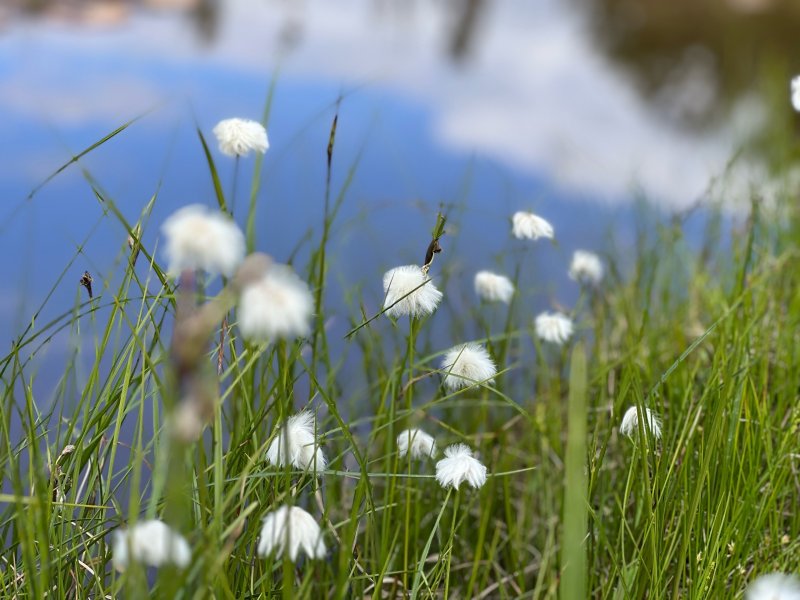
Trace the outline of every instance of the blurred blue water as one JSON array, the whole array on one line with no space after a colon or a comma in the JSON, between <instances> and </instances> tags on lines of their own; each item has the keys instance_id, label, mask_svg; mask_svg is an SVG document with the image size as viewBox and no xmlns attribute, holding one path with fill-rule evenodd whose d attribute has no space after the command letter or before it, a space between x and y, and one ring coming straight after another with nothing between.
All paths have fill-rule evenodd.
<instances>
[{"instance_id":1,"label":"blurred blue water","mask_svg":"<svg viewBox=\"0 0 800 600\"><path fill-rule=\"evenodd\" d=\"M232 188L234 163L216 150L211 130L219 119L236 116L260 119L273 77L276 83L268 128L271 147L265 159L257 216L257 247L284 262L303 239L294 263L304 273L310 249L320 237L325 184L325 150L337 100L341 98L331 186L336 195L355 164L355 175L333 229L326 299L330 338L339 342L359 315L357 306L344 301L348 294L360 289L368 316L380 310L382 272L396 265L421 262L440 206L449 216L448 234L432 271L436 279L446 272L446 308L431 328L439 350L458 343L448 323L476 306L471 278L478 269L492 268L509 274L523 260L521 301L530 315L556 304L573 307L580 291L565 275L572 252L579 248L603 252L614 249L623 256L633 247L636 219L633 202L643 188L664 214L692 205L701 189L694 165L675 175L687 148L724 158L729 152L729 139L710 134L700 140L673 130L633 100L630 88L603 60L568 67L561 52L585 58L587 41L577 36L570 11L548 2L544 26L534 13L536 26L557 32L530 52L529 68L520 70L520 48L508 48L509 74L495 68L493 39L521 34L506 11L499 13L484 56L460 65L433 52L424 33L418 49L400 33L388 50L366 20L363 38L337 34L336 23L318 35L332 45L320 48L311 23L306 45L287 58L263 40L274 37L269 20L253 33L257 15L241 23L242 2L233 4L218 41L207 47L186 39L188 26L179 19L143 15L108 31L39 21L14 23L0 38L1 177L0 248L4 256L0 292L0 338L10 340L25 328L62 272L67 271L37 319L38 325L69 309L84 295L77 282L85 269L93 274L98 295L119 282L127 233L94 197L85 175L90 174L132 223L155 192L159 195L142 239L150 251L158 245L160 223L174 210L192 202L214 205L214 192L194 123L207 135L226 191ZM61 333L37 362L36 401L43 409L53 400L52 391L70 349L69 332ZM510 238L510 214L527 208L553 222L557 243L523 244ZM54 178L28 200L27 195L61 164L120 125L156 105L155 110ZM242 159L234 212L242 225L255 160ZM348 60L361 55L367 68L348 72ZM484 332L470 323L461 335L480 338ZM706 218L701 213L689 225L701 232ZM98 333L89 322L81 331L86 340ZM709 159L706 176L717 166ZM632 157L643 163L623 164Z\"/></svg>"}]
</instances>

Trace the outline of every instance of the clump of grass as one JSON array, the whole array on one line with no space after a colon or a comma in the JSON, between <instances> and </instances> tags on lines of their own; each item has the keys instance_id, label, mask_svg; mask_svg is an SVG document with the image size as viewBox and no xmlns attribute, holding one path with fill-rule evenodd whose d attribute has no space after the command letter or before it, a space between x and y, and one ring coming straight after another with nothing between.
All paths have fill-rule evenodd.
<instances>
[{"instance_id":1,"label":"clump of grass","mask_svg":"<svg viewBox=\"0 0 800 600\"><path fill-rule=\"evenodd\" d=\"M797 463L800 304L796 212L780 223L754 212L725 250L712 243L700 253L690 252L680 220L657 224L639 238L632 272L620 273L612 254L603 283L586 287L572 315L577 331L562 347L539 343L531 314L512 299L501 329L480 317L484 339L455 341L485 345L498 369L493 381L472 381L464 388L444 387L442 361L453 341L420 336L438 314L395 320L367 313L358 297L350 297L352 330L345 340L331 340L325 330L328 248L333 223L355 172L355 164L339 191L331 189L337 118L333 118L326 158L328 173L321 233L307 269L316 316L309 337L256 344L239 339L235 308L195 348L205 381L220 392L208 401L207 427L198 439L177 443L166 434L180 397L172 335L182 300L146 240L157 192L133 224L87 173L87 180L108 211L108 226L122 227L132 246L121 245L117 287L94 289L94 298L77 297L73 309L41 323L47 298L0 363L4 399L0 427L4 481L0 526L5 544L0 565L2 597L274 597L546 598L737 597L759 573L800 570ZM193 552L187 567L166 564L157 570L133 563L121 574L112 569L111 533L145 518L166 520L186 538ZM489 473L483 485L443 489L435 479L435 458L400 456L396 441L401 431L422 426L441 447L464 441L473 449ZM275 553L259 556L263 518L285 505L301 507L322 527L326 555L301 558ZM325 471L270 463L266 457L284 419L302 408L317 413L314 433L329 462ZM71 350L50 403L32 393L38 352L63 331L92 343ZM628 437L618 432L622 416L631 406L662 416L660 439L644 426ZM438 242L448 231L440 214L425 259L425 270L447 264L448 252ZM338 395L344 379L359 381L371 400L348 414L349 399ZM258 248L253 221L261 160L253 178L246 240L249 252ZM202 134L214 193L222 210L235 204L227 197ZM128 124L86 150L94 151Z\"/></svg>"}]
</instances>

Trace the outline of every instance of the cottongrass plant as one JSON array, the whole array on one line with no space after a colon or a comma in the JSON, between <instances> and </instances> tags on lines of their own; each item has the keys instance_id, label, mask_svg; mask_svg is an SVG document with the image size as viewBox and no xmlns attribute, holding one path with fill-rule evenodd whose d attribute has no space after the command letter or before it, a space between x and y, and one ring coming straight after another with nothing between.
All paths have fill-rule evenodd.
<instances>
[{"instance_id":1,"label":"cottongrass plant","mask_svg":"<svg viewBox=\"0 0 800 600\"><path fill-rule=\"evenodd\" d=\"M511 301L515 288L513 282L507 277L484 270L476 273L474 280L474 285L476 293L480 299L489 302L501 302L507 304Z\"/></svg>"},{"instance_id":2,"label":"cottongrass plant","mask_svg":"<svg viewBox=\"0 0 800 600\"><path fill-rule=\"evenodd\" d=\"M446 352L442 361L443 382L446 388L454 390L475 385L480 383L493 384L497 371L496 366L488 352L482 345L475 343L467 343L453 348Z\"/></svg>"},{"instance_id":3,"label":"cottongrass plant","mask_svg":"<svg viewBox=\"0 0 800 600\"><path fill-rule=\"evenodd\" d=\"M473 488L481 488L487 481L487 467L473 456L473 452L470 447L465 444L455 444L445 448L444 453L445 457L436 463L436 479L443 488L453 488L458 489L461 483L466 482Z\"/></svg>"},{"instance_id":4,"label":"cottongrass plant","mask_svg":"<svg viewBox=\"0 0 800 600\"><path fill-rule=\"evenodd\" d=\"M246 339L256 342L270 342L278 338L289 339L309 334L314 300L307 284L287 265L271 264L266 270L263 276L244 287L239 304L239 329Z\"/></svg>"},{"instance_id":5,"label":"cottongrass plant","mask_svg":"<svg viewBox=\"0 0 800 600\"><path fill-rule=\"evenodd\" d=\"M183 207L174 213L163 222L162 231L166 239L164 254L167 261L167 271L175 277L185 271L202 270L212 275L221 274L230 277L242 261L245 251L245 237L234 221L219 211L195 204Z\"/></svg>"},{"instance_id":6,"label":"cottongrass plant","mask_svg":"<svg viewBox=\"0 0 800 600\"><path fill-rule=\"evenodd\" d=\"M624 413L620 426L620 432L625 435L632 438L636 435L636 432L639 428L639 410L637 406L632 406ZM645 407L644 412L644 421L645 426L652 434L656 440L660 439L662 431L660 418L650 409Z\"/></svg>"},{"instance_id":7,"label":"cottongrass plant","mask_svg":"<svg viewBox=\"0 0 800 600\"><path fill-rule=\"evenodd\" d=\"M747 588L745 594L745 600L800 600L800 579L797 575L778 573L773 573L760 576L753 581Z\"/></svg>"},{"instance_id":8,"label":"cottongrass plant","mask_svg":"<svg viewBox=\"0 0 800 600\"><path fill-rule=\"evenodd\" d=\"M315 430L315 416L306 410L288 418L270 444L267 450L266 456L268 463L281 467L290 465L299 470L310 470L318 474L324 471L327 466L326 459L322 450L319 446Z\"/></svg>"},{"instance_id":9,"label":"cottongrass plant","mask_svg":"<svg viewBox=\"0 0 800 600\"><path fill-rule=\"evenodd\" d=\"M790 84L791 92L791 102L793 107L795 111L800 112L800 75L793 77Z\"/></svg>"},{"instance_id":10,"label":"cottongrass plant","mask_svg":"<svg viewBox=\"0 0 800 600\"><path fill-rule=\"evenodd\" d=\"M434 457L437 451L435 439L430 435L419 429L408 429L401 432L397 437L397 444L399 457L402 458L408 455L413 459L424 457Z\"/></svg>"},{"instance_id":11,"label":"cottongrass plant","mask_svg":"<svg viewBox=\"0 0 800 600\"><path fill-rule=\"evenodd\" d=\"M122 571L126 569L131 562L137 562L147 566L158 567L169 564L184 568L189 565L191 558L191 549L184 537L159 520L147 520L136 523L128 529L115 531L112 552L113 563L117 570Z\"/></svg>"},{"instance_id":12,"label":"cottongrass plant","mask_svg":"<svg viewBox=\"0 0 800 600\"><path fill-rule=\"evenodd\" d=\"M227 156L243 157L251 152L264 153L268 150L269 144L266 129L257 121L239 118L229 118L221 121L214 127L213 132L217 139L220 151Z\"/></svg>"},{"instance_id":13,"label":"cottongrass plant","mask_svg":"<svg viewBox=\"0 0 800 600\"><path fill-rule=\"evenodd\" d=\"M543 312L535 318L534 324L537 337L544 341L559 345L563 345L572 336L574 327L571 319L561 313L557 313Z\"/></svg>"},{"instance_id":14,"label":"cottongrass plant","mask_svg":"<svg viewBox=\"0 0 800 600\"><path fill-rule=\"evenodd\" d=\"M276 510L266 514L264 518L257 549L259 556L264 557L272 555L280 556L285 555L293 562L297 561L301 552L311 559L322 559L327 554L327 550L320 527L312 515L300 507L283 505Z\"/></svg>"},{"instance_id":15,"label":"cottongrass plant","mask_svg":"<svg viewBox=\"0 0 800 600\"><path fill-rule=\"evenodd\" d=\"M573 255L568 274L571 279L580 283L595 286L599 285L603 278L604 274L604 267L600 258L594 253L582 250L576 250Z\"/></svg>"},{"instance_id":16,"label":"cottongrass plant","mask_svg":"<svg viewBox=\"0 0 800 600\"><path fill-rule=\"evenodd\" d=\"M512 218L512 234L518 239L527 239L536 240L540 238L553 239L554 235L554 230L552 225L547 221L541 217L529 212L520 211L515 213Z\"/></svg>"},{"instance_id":17,"label":"cottongrass plant","mask_svg":"<svg viewBox=\"0 0 800 600\"><path fill-rule=\"evenodd\" d=\"M90 306L80 297L70 312L54 294L25 314L25 325L0 363L5 410L0 412L0 460L6 480L0 503L5 544L0 563L0 598L130 597L467 598L567 597L640 598L739 598L756 573L800 570L796 442L798 416L796 373L800 371L797 248L800 214L788 194L779 221L757 211L721 243L714 235L714 211L701 253L691 253L680 218L645 223L631 251L633 277L609 280L593 320L590 353L577 343L569 360L570 379L534 360L524 334L532 316L512 314L504 331L487 331L494 348L510 340L496 392L478 400L431 385L431 365L439 366L436 349L449 329L458 340L476 328L468 313L436 314L418 347L398 351L397 331L366 323L345 341L317 331L316 361L295 344L244 345L241 335L219 336L224 318L247 284L240 275L250 257L245 258L218 297L206 299L195 288L157 285L164 271L149 241L148 211L143 211L138 265L122 237L113 273L92 272L105 283ZM326 470L323 487L315 477L292 477L262 460L271 441L265 422L283 423L284 411L300 396L327 407L325 450L341 457L343 470ZM607 433L607 408L623 398L655 398L686 423L660 442L658 461L633 452ZM399 470L396 434L420 417L456 434L479 431L474 452L448 447L433 479L416 472L410 459ZM196 549L153 561L130 542L114 550L114 518L121 513L155 515L191 533ZM181 349L190 356L184 363L208 376L206 409L197 412L206 434L178 444L163 434L176 406L191 392L174 362ZM75 352L59 355L60 372L38 370L50 339L72 330ZM69 259L73 284L90 264L92 244L81 245ZM354 294L337 313L352 322L364 318L363 299ZM320 299L338 289L325 286L325 263L319 258L310 267ZM688 340L681 332L688 314L707 324L702 338ZM325 508L296 525L286 504ZM231 360L221 374L211 367L223 347ZM453 291L472 293L472 272L468 281L451 280ZM309 454L298 464L313 466L319 444L312 437ZM103 223L123 219L104 201ZM273 453L295 471L279 441ZM323 559L300 570L290 560ZM280 555L281 560L253 560L250 554ZM131 564L120 576L113 573L113 564ZM315 327L328 316L321 301ZM161 563L157 573L136 566ZM647 235L662 225L669 235ZM59 381L48 395L48 376ZM473 483L480 493L464 494Z\"/></svg>"},{"instance_id":18,"label":"cottongrass plant","mask_svg":"<svg viewBox=\"0 0 800 600\"><path fill-rule=\"evenodd\" d=\"M417 317L428 315L434 312L442 298L442 294L434 285L426 270L415 265L406 265L391 269L384 274L383 281L383 287L385 295L384 306L387 315L397 318L406 315Z\"/></svg>"}]
</instances>

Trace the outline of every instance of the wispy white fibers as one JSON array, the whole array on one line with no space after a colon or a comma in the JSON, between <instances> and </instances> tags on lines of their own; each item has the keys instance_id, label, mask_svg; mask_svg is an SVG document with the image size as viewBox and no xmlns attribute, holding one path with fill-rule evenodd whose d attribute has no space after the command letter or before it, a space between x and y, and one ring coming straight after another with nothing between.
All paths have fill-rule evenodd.
<instances>
[{"instance_id":1,"label":"wispy white fibers","mask_svg":"<svg viewBox=\"0 0 800 600\"><path fill-rule=\"evenodd\" d=\"M252 151L264 154L269 147L269 143L266 130L259 122L247 119L231 118L220 121L214 128L213 132L217 139L220 151L224 154L230 156L245 156Z\"/></svg>"},{"instance_id":2,"label":"wispy white fibers","mask_svg":"<svg viewBox=\"0 0 800 600\"><path fill-rule=\"evenodd\" d=\"M301 551L312 559L324 558L327 552L321 530L314 518L304 508L283 506L267 514L264 518L257 550L260 557L265 557L272 554L280 555L285 554L295 563Z\"/></svg>"},{"instance_id":3,"label":"wispy white fibers","mask_svg":"<svg viewBox=\"0 0 800 600\"><path fill-rule=\"evenodd\" d=\"M161 228L166 240L164 253L167 260L169 274L175 276L186 270L203 270L213 275L218 274L231 276L243 258L245 250L245 237L234 221L219 211L195 204L181 208L165 220Z\"/></svg>"},{"instance_id":4,"label":"wispy white fibers","mask_svg":"<svg viewBox=\"0 0 800 600\"><path fill-rule=\"evenodd\" d=\"M117 530L114 535L112 558L115 568L120 571L124 570L131 562L138 562L148 566L158 567L167 564L173 564L182 568L188 566L191 559L191 551L187 541L183 537L160 520L145 520L137 523L126 530Z\"/></svg>"},{"instance_id":5,"label":"wispy white fibers","mask_svg":"<svg viewBox=\"0 0 800 600\"><path fill-rule=\"evenodd\" d=\"M327 465L325 457L316 439L314 414L304 411L290 417L282 426L268 448L266 455L267 461L271 464L278 466L285 466L289 464L300 470L311 470L317 473L324 471Z\"/></svg>"},{"instance_id":6,"label":"wispy white fibers","mask_svg":"<svg viewBox=\"0 0 800 600\"><path fill-rule=\"evenodd\" d=\"M452 348L445 354L442 362L443 382L446 387L453 390L474 385L481 382L492 384L496 372L496 367L487 350L479 344L473 343L469 343Z\"/></svg>"},{"instance_id":7,"label":"wispy white fibers","mask_svg":"<svg viewBox=\"0 0 800 600\"><path fill-rule=\"evenodd\" d=\"M396 318L406 315L417 317L430 314L435 310L442 298L442 293L437 289L428 275L422 268L414 265L407 265L394 268L386 272L383 279L383 286L385 294L384 308L386 308L386 314Z\"/></svg>"},{"instance_id":8,"label":"wispy white fibers","mask_svg":"<svg viewBox=\"0 0 800 600\"><path fill-rule=\"evenodd\" d=\"M483 270L475 274L474 283L476 293L482 300L490 302L498 301L508 304L513 296L514 290L514 286L512 282L508 277Z\"/></svg>"},{"instance_id":9,"label":"wispy white fibers","mask_svg":"<svg viewBox=\"0 0 800 600\"><path fill-rule=\"evenodd\" d=\"M747 588L745 594L745 600L800 600L800 578L794 575L779 573L773 573L760 576L753 581Z\"/></svg>"},{"instance_id":10,"label":"wispy white fibers","mask_svg":"<svg viewBox=\"0 0 800 600\"><path fill-rule=\"evenodd\" d=\"M800 74L792 79L791 84L791 100L794 110L800 112Z\"/></svg>"},{"instance_id":11,"label":"wispy white fibers","mask_svg":"<svg viewBox=\"0 0 800 600\"><path fill-rule=\"evenodd\" d=\"M596 286L601 282L604 274L604 267L600 258L594 253L582 250L576 250L573 255L572 261L568 273L570 278L580 283Z\"/></svg>"},{"instance_id":12,"label":"wispy white fibers","mask_svg":"<svg viewBox=\"0 0 800 600\"><path fill-rule=\"evenodd\" d=\"M412 459L423 457L433 457L436 453L436 444L434 438L430 435L419 429L408 429L400 433L397 438L398 453L401 458L409 454Z\"/></svg>"},{"instance_id":13,"label":"wispy white fibers","mask_svg":"<svg viewBox=\"0 0 800 600\"><path fill-rule=\"evenodd\" d=\"M544 219L532 213L519 211L515 213L512 218L512 232L515 237L519 239L527 239L536 240L540 238L545 238L552 239L554 236L554 230L551 224Z\"/></svg>"},{"instance_id":14,"label":"wispy white fibers","mask_svg":"<svg viewBox=\"0 0 800 600\"><path fill-rule=\"evenodd\" d=\"M436 479L443 488L452 487L458 489L461 483L465 481L474 488L479 488L486 482L487 470L485 466L473 456L472 450L466 444L457 444L447 447L444 451L445 457L436 463Z\"/></svg>"},{"instance_id":15,"label":"wispy white fibers","mask_svg":"<svg viewBox=\"0 0 800 600\"><path fill-rule=\"evenodd\" d=\"M630 437L635 436L639 426L639 416L637 407L633 406L626 411L620 425L620 432ZM660 420L655 413L648 408L645 408L644 422L646 427L651 431L655 439L660 439L661 435L661 424Z\"/></svg>"},{"instance_id":16,"label":"wispy white fibers","mask_svg":"<svg viewBox=\"0 0 800 600\"><path fill-rule=\"evenodd\" d=\"M573 323L571 319L560 313L555 313L543 312L535 318L535 325L536 335L542 340L560 345L566 342L571 336L573 332Z\"/></svg>"},{"instance_id":17,"label":"wispy white fibers","mask_svg":"<svg viewBox=\"0 0 800 600\"><path fill-rule=\"evenodd\" d=\"M239 320L238 324L243 336L251 341L268 342L278 338L292 338L309 334L314 303L312 295L306 283L288 265L271 265L262 277L244 288L241 295L238 314Z\"/></svg>"}]
</instances>

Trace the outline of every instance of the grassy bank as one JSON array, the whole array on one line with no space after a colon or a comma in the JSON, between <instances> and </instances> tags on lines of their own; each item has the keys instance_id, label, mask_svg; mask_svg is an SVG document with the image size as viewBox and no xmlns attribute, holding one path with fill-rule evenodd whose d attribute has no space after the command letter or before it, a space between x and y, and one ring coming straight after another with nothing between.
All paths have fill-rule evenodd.
<instances>
[{"instance_id":1,"label":"grassy bank","mask_svg":"<svg viewBox=\"0 0 800 600\"><path fill-rule=\"evenodd\" d=\"M577 331L563 347L537 338L526 303L513 301L508 309L481 305L453 319L480 320L485 338L440 340L429 334L439 313L413 319L367 313L358 294L348 298L352 335L332 341L325 329L330 230L349 186L328 190L309 263L293 265L313 290L315 320L308 337L259 345L240 339L234 308L200 345L205 383L217 394L200 440L176 442L165 424L183 399L172 337L182 292L164 272L158 248L138 244L140 233L160 228L148 218L157 193L140 216L121 209L87 173L87 182L108 212L102 224L131 234L133 249L122 240L113 288L98 284L90 301L79 287L74 308L45 323L33 317L49 307L45 298L0 364L3 388L0 452L4 477L0 525L5 543L0 566L0 596L23 598L175 597L422 598L717 598L738 597L759 573L800 570L798 447L800 365L797 222L795 213L778 219L758 209L723 242L716 237L713 217L699 250L687 242L681 218L644 225L633 250L633 268L620 268L613 253L606 257L607 276L597 288L586 287L570 313ZM139 520L160 518L184 535L193 552L188 566L153 569L132 562L121 574L112 567L112 533ZM399 457L396 437L412 425L433 434L439 447L466 442L488 470L485 485L444 489L434 477L436 459ZM323 558L260 557L257 551L263 516L286 504L304 507L321 526L327 551ZM267 464L265 456L283 419L305 407L317 414L316 429L329 463L320 475ZM452 345L469 341L484 343L498 366L496 380L454 391L442 386L442 356ZM33 396L37 352L64 331L84 341L67 353L52 402ZM639 421L631 436L620 433L621 418L630 407L649 408L662 420L660 437ZM265 251L254 229L260 162L251 186L249 214L239 223L247 230L249 248ZM223 208L229 206L209 150L212 193ZM215 282L187 296L191 306L211 301L219 285ZM430 266L434 280L447 270L447 245ZM369 400L356 407L342 392L357 387ZM77 255L54 286L73 284ZM327 169L336 145L332 128ZM470 328L455 321L453 332Z\"/></svg>"}]
</instances>

